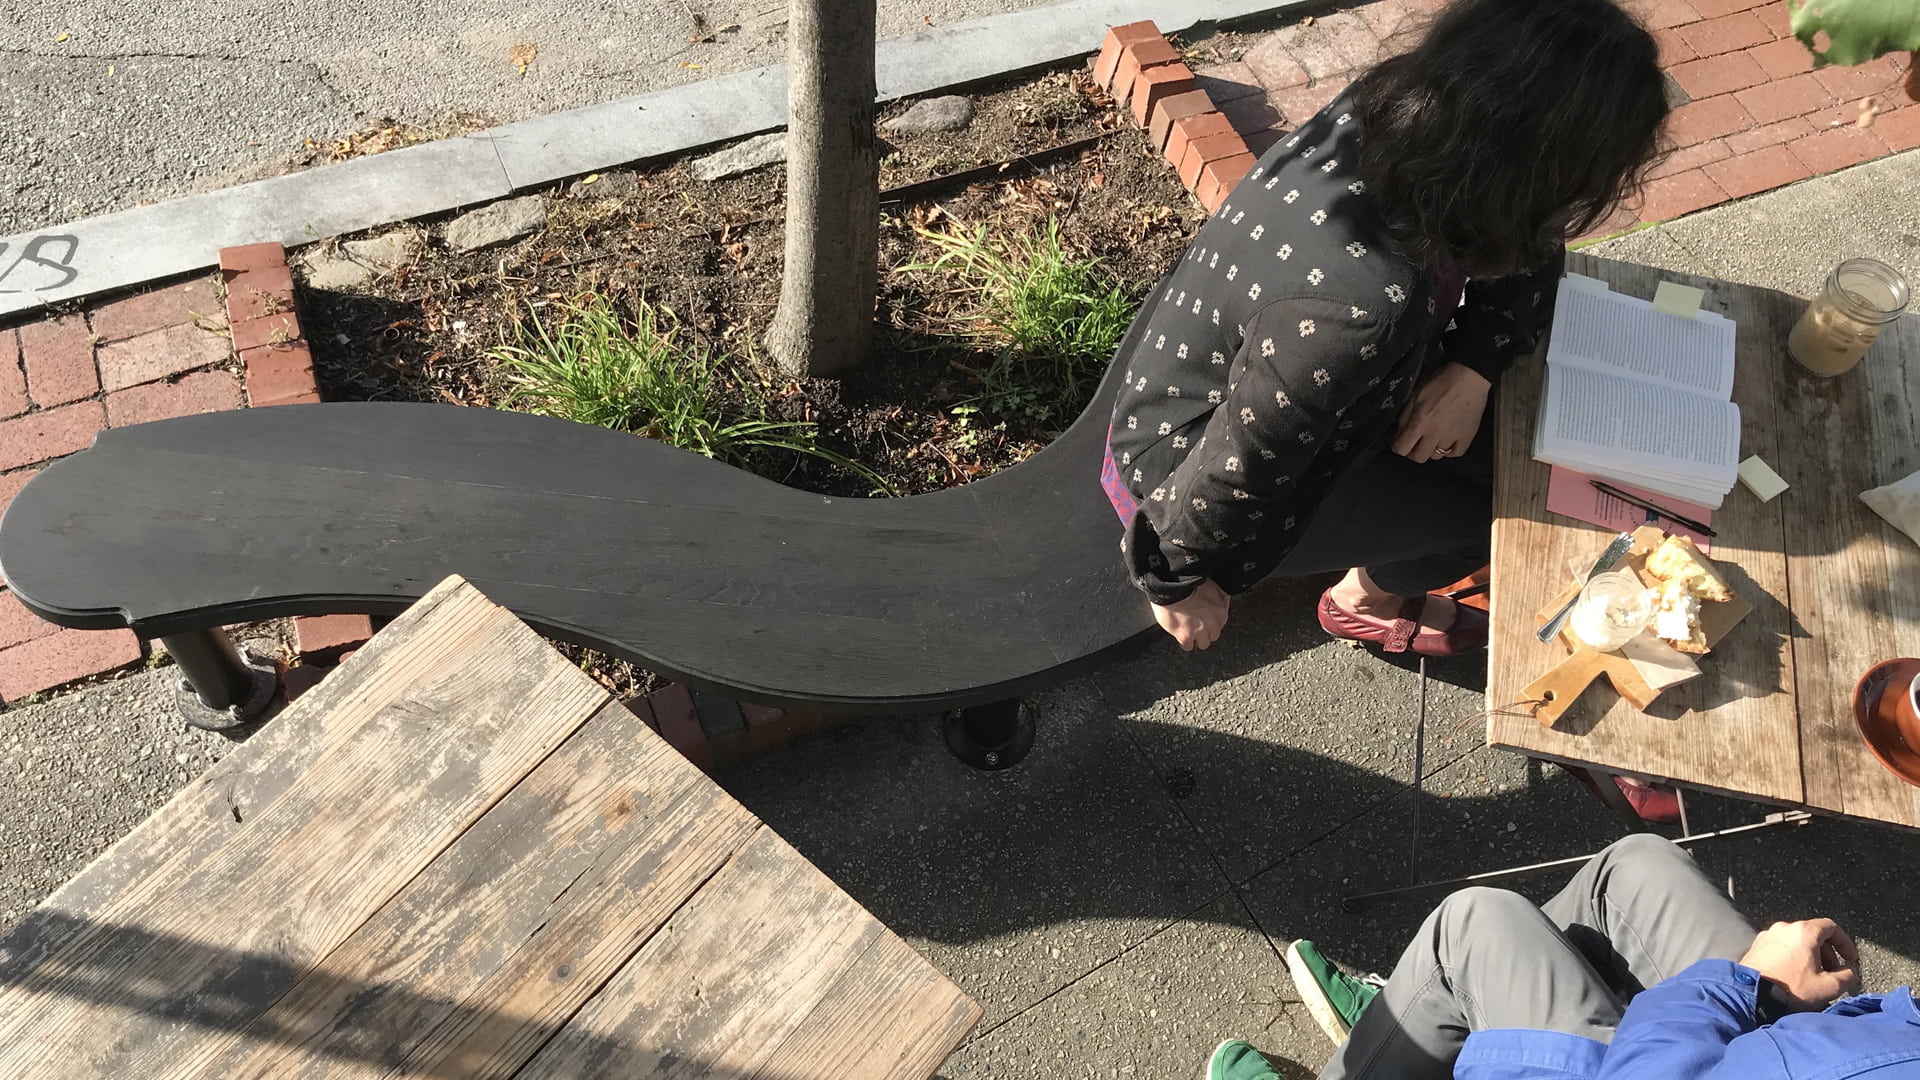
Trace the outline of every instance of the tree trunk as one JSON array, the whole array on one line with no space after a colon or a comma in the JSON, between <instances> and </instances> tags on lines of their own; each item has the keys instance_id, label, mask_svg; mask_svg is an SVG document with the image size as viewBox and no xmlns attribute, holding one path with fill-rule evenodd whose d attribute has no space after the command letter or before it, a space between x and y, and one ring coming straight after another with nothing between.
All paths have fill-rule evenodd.
<instances>
[{"instance_id":1,"label":"tree trunk","mask_svg":"<svg viewBox=\"0 0 1920 1080\"><path fill-rule=\"evenodd\" d=\"M781 297L765 342L775 359L788 374L818 376L857 365L868 358L877 288L878 240L878 158L875 133L875 0L790 0L788 32L790 36L785 258Z\"/></svg>"}]
</instances>

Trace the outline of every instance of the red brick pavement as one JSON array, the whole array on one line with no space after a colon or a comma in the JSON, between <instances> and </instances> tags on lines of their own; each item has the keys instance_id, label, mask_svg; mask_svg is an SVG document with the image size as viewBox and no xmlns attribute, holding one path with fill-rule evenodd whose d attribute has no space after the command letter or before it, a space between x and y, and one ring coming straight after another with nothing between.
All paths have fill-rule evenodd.
<instances>
[{"instance_id":1,"label":"red brick pavement","mask_svg":"<svg viewBox=\"0 0 1920 1080\"><path fill-rule=\"evenodd\" d=\"M101 429L242 407L244 391L255 405L319 401L310 361L293 306L292 282L279 244L231 249L223 255L223 271L95 303L84 310L0 328L0 512L44 464L88 446ZM64 630L38 619L0 587L0 704L139 662L146 647L131 632ZM364 616L338 616L296 622L303 649L327 660L366 639L372 629ZM233 350L236 337L256 346L245 359Z\"/></svg>"},{"instance_id":2,"label":"red brick pavement","mask_svg":"<svg viewBox=\"0 0 1920 1080\"><path fill-rule=\"evenodd\" d=\"M1680 100L1669 128L1670 155L1654 170L1643 194L1595 233L1602 236L1645 222L1661 221L1920 145L1920 106L1903 95L1906 54L1891 55L1860 67L1827 67L1815 72L1806 49L1789 35L1786 0L1623 0L1654 33ZM1251 148L1271 145L1273 133L1287 130L1328 103L1374 56L1390 54L1436 0L1376 0L1289 23L1193 72ZM1868 99L1878 111L1864 127L1858 124Z\"/></svg>"}]
</instances>

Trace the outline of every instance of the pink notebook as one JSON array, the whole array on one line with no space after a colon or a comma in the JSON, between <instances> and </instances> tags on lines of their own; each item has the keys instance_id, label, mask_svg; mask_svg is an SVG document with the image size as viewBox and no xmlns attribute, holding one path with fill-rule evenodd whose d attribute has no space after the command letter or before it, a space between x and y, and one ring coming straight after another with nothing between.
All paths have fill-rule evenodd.
<instances>
[{"instance_id":1,"label":"pink notebook","mask_svg":"<svg viewBox=\"0 0 1920 1080\"><path fill-rule=\"evenodd\" d=\"M1592 486L1587 475L1558 466L1551 468L1547 505L1549 511L1618 531L1628 531L1646 523L1646 510L1603 493ZM1713 512L1709 509L1686 503L1626 484L1608 481L1611 485L1674 512L1711 526ZM1654 522L1671 534L1689 536L1703 553L1711 551L1711 540L1705 536L1665 517Z\"/></svg>"}]
</instances>

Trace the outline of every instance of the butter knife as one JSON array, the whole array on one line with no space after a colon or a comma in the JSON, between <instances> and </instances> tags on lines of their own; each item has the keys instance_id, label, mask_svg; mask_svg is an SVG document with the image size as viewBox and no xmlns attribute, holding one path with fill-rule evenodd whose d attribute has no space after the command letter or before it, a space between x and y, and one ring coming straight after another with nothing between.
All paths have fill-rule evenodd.
<instances>
[{"instance_id":1,"label":"butter knife","mask_svg":"<svg viewBox=\"0 0 1920 1080\"><path fill-rule=\"evenodd\" d=\"M1606 548L1585 577L1581 579L1583 584L1594 576L1611 570L1621 562L1633 546L1635 537L1631 530L1618 535ZM1577 592L1537 633L1538 640L1546 644L1554 641L1580 598Z\"/></svg>"}]
</instances>

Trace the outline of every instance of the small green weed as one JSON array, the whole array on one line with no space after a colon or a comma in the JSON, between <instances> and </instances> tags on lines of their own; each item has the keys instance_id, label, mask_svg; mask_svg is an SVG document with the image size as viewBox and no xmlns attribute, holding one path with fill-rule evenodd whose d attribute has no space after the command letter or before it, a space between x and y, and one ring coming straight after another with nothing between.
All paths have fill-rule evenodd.
<instances>
[{"instance_id":1,"label":"small green weed","mask_svg":"<svg viewBox=\"0 0 1920 1080\"><path fill-rule=\"evenodd\" d=\"M627 322L606 296L588 295L556 307L557 315L535 314L523 325L519 344L496 346L489 355L507 371L511 384L506 403L539 414L631 432L751 470L764 450L784 451L818 458L857 472L882 491L892 491L880 476L821 445L813 422L769 419L770 389L751 363L716 355L698 343L682 342L671 314L642 302Z\"/></svg>"},{"instance_id":2,"label":"small green weed","mask_svg":"<svg viewBox=\"0 0 1920 1080\"><path fill-rule=\"evenodd\" d=\"M985 227L968 236L917 230L940 254L931 262L901 268L908 271L945 271L956 274L973 301L962 313L974 325L968 336L996 351L988 369L977 372L985 391L982 398L997 409L1030 411L1034 416L1078 407L1100 376L1138 306L1122 287L1105 282L1100 260L1075 254L1063 240L1058 219L1050 217L1042 230L1006 238L990 238Z\"/></svg>"}]
</instances>

